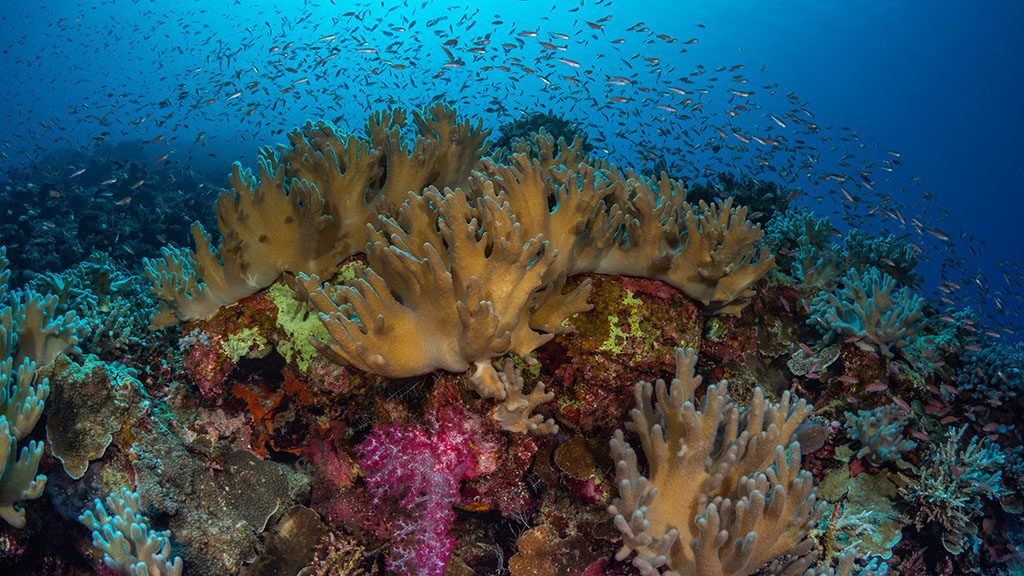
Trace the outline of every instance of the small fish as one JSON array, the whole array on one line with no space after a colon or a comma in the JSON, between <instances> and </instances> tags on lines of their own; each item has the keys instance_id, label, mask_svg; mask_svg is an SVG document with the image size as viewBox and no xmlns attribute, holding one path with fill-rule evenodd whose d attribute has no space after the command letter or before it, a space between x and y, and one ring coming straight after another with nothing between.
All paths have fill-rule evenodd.
<instances>
[{"instance_id":1,"label":"small fish","mask_svg":"<svg viewBox=\"0 0 1024 576\"><path fill-rule=\"evenodd\" d=\"M130 204L132 200L132 196L125 196L115 202L115 205L122 206L126 206Z\"/></svg>"},{"instance_id":2,"label":"small fish","mask_svg":"<svg viewBox=\"0 0 1024 576\"><path fill-rule=\"evenodd\" d=\"M86 168L82 168L72 173L69 177L70 178L75 178L83 174L86 170Z\"/></svg>"},{"instance_id":3,"label":"small fish","mask_svg":"<svg viewBox=\"0 0 1024 576\"><path fill-rule=\"evenodd\" d=\"M879 381L875 381L865 386L865 391L869 393L875 393L884 391L888 389L887 384Z\"/></svg>"}]
</instances>

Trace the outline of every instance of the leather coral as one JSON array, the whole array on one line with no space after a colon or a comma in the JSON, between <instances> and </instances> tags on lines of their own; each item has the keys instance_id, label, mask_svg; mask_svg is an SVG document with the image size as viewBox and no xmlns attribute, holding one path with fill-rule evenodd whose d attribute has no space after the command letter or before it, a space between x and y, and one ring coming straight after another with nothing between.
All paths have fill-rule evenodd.
<instances>
[{"instance_id":1,"label":"leather coral","mask_svg":"<svg viewBox=\"0 0 1024 576\"><path fill-rule=\"evenodd\" d=\"M377 216L400 204L410 190L418 192L428 186L456 186L464 183L485 152L488 130L458 119L450 107L440 103L412 115L416 128L411 147L405 140L406 112L399 110L377 112L368 123L366 138L340 134L326 123L309 123L289 135L290 146L261 149L255 174L236 163L232 169L231 188L222 192L216 203L217 223L222 239L218 246L200 224L193 225L194 251L166 248L162 257L146 261L146 272L164 305L154 319L154 327L211 317L217 310L272 284L284 273L328 274L344 259L364 251L367 244L367 225L376 222Z\"/></svg>"},{"instance_id":2,"label":"leather coral","mask_svg":"<svg viewBox=\"0 0 1024 576\"><path fill-rule=\"evenodd\" d=\"M327 357L385 377L403 377L424 374L437 369L460 372L476 366L471 382L482 397L504 399L505 389L490 361L511 352L526 357L553 336L531 329L531 313L538 308L535 297L556 254L540 236L527 237L504 198L487 183L472 198L464 188L427 191L424 195L411 194L394 218L382 218L382 227L374 230L367 251L368 265L352 283L339 287L322 285L316 276L300 275L297 279L309 301L319 312L332 338L318 346ZM567 316L577 310L562 309Z\"/></svg>"},{"instance_id":3,"label":"leather coral","mask_svg":"<svg viewBox=\"0 0 1024 576\"><path fill-rule=\"evenodd\" d=\"M733 403L726 380L708 387L699 401L695 394L703 379L694 372L698 356L694 350L677 349L674 381L640 382L635 389L637 405L626 428L638 435L649 469L645 475L641 470L637 456L620 429L610 442L616 469L619 495L608 508L624 540L617 557L621 561L635 553L633 564L646 576L669 574L684 576L742 576L755 573L770 561L786 562L773 573L801 575L816 558L809 532L819 513L811 473L800 470L800 448L793 435L812 409L785 392L779 404L766 400L762 389L756 387L750 406L744 411Z\"/></svg>"}]
</instances>

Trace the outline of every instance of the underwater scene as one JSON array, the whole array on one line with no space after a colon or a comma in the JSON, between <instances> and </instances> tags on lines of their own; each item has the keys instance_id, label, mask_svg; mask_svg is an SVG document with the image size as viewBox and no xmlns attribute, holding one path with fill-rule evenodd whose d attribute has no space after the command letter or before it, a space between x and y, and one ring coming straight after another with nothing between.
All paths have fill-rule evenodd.
<instances>
[{"instance_id":1,"label":"underwater scene","mask_svg":"<svg viewBox=\"0 0 1024 576\"><path fill-rule=\"evenodd\" d=\"M1023 94L1024 2L765 0L488 0L32 1L0 7L0 70L5 81L0 126L0 576L486 576L1024 576L1024 243Z\"/></svg>"}]
</instances>

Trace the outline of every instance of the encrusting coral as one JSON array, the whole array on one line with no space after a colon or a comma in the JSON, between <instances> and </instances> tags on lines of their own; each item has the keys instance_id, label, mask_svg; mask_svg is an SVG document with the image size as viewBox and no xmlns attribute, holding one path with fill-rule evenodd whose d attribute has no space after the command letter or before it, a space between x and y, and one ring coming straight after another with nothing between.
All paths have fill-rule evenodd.
<instances>
[{"instance_id":1,"label":"encrusting coral","mask_svg":"<svg viewBox=\"0 0 1024 576\"><path fill-rule=\"evenodd\" d=\"M817 557L809 532L819 513L811 474L800 469L800 447L793 437L797 428L812 411L805 401L794 401L787 391L777 405L765 399L763 390L756 388L750 405L744 413L732 401L726 380L708 387L702 401L695 398L702 379L695 372L697 351L677 349L675 378L670 384L641 382L635 388L637 407L631 411L627 429L638 434L650 470L643 475L636 455L620 429L610 442L620 496L608 507L624 540L616 559L623 560L635 552L633 563L645 576L668 574L682 576L741 576L755 573L772 560L783 562L773 568L775 574L804 574Z\"/></svg>"}]
</instances>

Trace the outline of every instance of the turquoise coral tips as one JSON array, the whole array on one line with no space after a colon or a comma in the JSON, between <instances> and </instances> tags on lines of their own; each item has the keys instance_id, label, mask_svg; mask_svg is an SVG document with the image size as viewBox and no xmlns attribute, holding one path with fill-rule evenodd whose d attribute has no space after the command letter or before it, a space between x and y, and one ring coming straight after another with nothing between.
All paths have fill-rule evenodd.
<instances>
[{"instance_id":1,"label":"turquoise coral tips","mask_svg":"<svg viewBox=\"0 0 1024 576\"><path fill-rule=\"evenodd\" d=\"M110 493L105 504L96 498L92 511L87 509L78 519L93 531L93 545L103 553L105 566L132 576L182 576L182 562L180 558L170 558L169 532L155 532L150 529L148 520L141 512L139 495L123 487L120 493Z\"/></svg>"}]
</instances>

